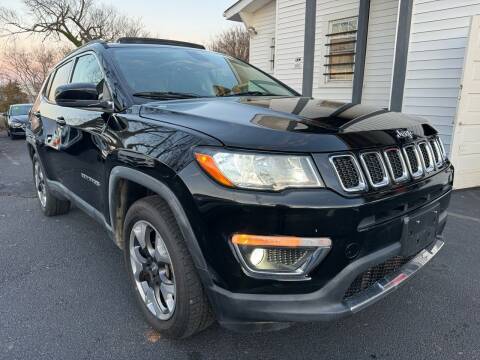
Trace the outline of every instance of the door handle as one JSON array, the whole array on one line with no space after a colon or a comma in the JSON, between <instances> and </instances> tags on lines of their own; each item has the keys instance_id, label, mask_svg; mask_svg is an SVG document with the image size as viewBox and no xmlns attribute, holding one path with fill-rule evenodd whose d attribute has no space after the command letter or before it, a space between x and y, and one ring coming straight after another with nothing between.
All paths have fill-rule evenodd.
<instances>
[{"instance_id":1,"label":"door handle","mask_svg":"<svg viewBox=\"0 0 480 360\"><path fill-rule=\"evenodd\" d=\"M59 125L61 126L66 125L66 122L63 116L58 116L56 120Z\"/></svg>"}]
</instances>

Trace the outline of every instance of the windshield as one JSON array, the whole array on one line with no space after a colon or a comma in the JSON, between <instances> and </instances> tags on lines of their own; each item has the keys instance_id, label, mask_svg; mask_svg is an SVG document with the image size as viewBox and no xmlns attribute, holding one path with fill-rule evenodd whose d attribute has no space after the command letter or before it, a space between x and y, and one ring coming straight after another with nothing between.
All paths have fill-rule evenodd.
<instances>
[{"instance_id":1,"label":"windshield","mask_svg":"<svg viewBox=\"0 0 480 360\"><path fill-rule=\"evenodd\" d=\"M235 59L218 54L204 51L186 48L158 47L144 47L133 50L129 48L113 48L114 57L122 73L135 96L148 97L174 96L197 97L203 97L251 95L295 96L293 92L278 82L247 64Z\"/></svg>"},{"instance_id":2,"label":"windshield","mask_svg":"<svg viewBox=\"0 0 480 360\"><path fill-rule=\"evenodd\" d=\"M13 116L28 115L29 112L32 106L33 105L28 104L26 105L19 105L11 106L10 111L10 115Z\"/></svg>"}]
</instances>

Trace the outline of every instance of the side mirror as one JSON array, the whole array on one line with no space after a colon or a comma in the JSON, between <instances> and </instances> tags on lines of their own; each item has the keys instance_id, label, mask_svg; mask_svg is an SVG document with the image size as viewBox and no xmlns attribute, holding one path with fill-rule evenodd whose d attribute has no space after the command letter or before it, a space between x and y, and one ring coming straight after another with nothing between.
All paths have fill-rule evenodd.
<instances>
[{"instance_id":1,"label":"side mirror","mask_svg":"<svg viewBox=\"0 0 480 360\"><path fill-rule=\"evenodd\" d=\"M62 85L56 88L55 93L55 100L58 105L63 107L84 108L95 110L107 111L111 111L113 108L112 102L103 100L99 100L100 94L96 85L89 83L74 83L70 84Z\"/></svg>"}]
</instances>

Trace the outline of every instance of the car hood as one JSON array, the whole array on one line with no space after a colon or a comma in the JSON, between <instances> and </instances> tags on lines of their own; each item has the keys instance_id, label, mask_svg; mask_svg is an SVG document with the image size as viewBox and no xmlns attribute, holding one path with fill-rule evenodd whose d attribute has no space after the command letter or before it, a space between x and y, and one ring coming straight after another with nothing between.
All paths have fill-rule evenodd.
<instances>
[{"instance_id":1,"label":"car hood","mask_svg":"<svg viewBox=\"0 0 480 360\"><path fill-rule=\"evenodd\" d=\"M28 115L15 115L17 116L12 116L10 119L11 122L26 123L28 119Z\"/></svg>"},{"instance_id":2,"label":"car hood","mask_svg":"<svg viewBox=\"0 0 480 360\"><path fill-rule=\"evenodd\" d=\"M162 121L189 128L210 135L229 147L273 151L298 152L326 152L352 150L362 148L394 145L420 137L436 133L427 120L370 106L299 97L241 97L243 98L201 99L153 102L141 106L140 113L142 117Z\"/></svg>"}]
</instances>

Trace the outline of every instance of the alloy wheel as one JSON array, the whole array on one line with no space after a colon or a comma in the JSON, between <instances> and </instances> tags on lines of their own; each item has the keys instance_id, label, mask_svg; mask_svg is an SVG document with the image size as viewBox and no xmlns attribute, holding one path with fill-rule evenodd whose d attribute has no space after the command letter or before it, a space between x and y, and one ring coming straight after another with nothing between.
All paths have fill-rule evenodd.
<instances>
[{"instance_id":1,"label":"alloy wheel","mask_svg":"<svg viewBox=\"0 0 480 360\"><path fill-rule=\"evenodd\" d=\"M43 172L38 161L36 161L34 165L35 179L35 185L37 192L38 197L40 201L42 207L45 208L46 204L46 192L45 181L44 177Z\"/></svg>"},{"instance_id":2,"label":"alloy wheel","mask_svg":"<svg viewBox=\"0 0 480 360\"><path fill-rule=\"evenodd\" d=\"M132 228L129 241L130 259L131 266L137 289L145 305L154 316L161 320L167 320L171 318L175 309L176 288L172 262L164 241L162 237L159 233L151 224L143 220L136 222Z\"/></svg>"}]
</instances>

